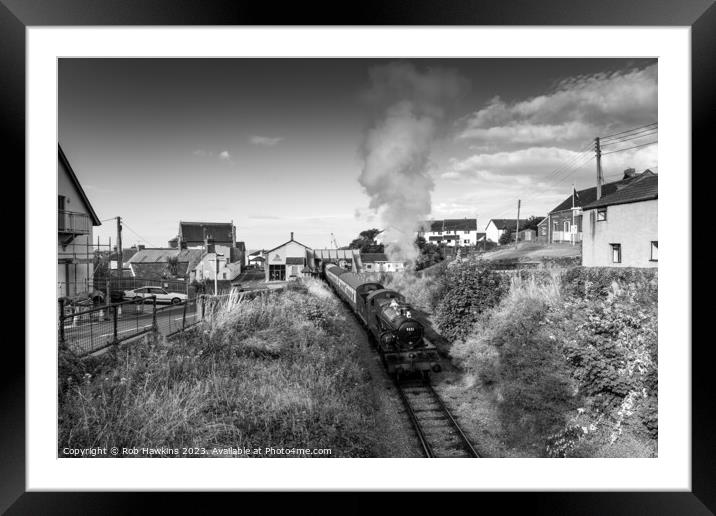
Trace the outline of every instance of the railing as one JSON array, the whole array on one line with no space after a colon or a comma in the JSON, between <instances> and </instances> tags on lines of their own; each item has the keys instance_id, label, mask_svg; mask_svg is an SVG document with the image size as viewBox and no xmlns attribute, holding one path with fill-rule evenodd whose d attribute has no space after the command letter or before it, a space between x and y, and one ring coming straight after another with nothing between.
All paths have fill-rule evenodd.
<instances>
[{"instance_id":1,"label":"railing","mask_svg":"<svg viewBox=\"0 0 716 516\"><path fill-rule=\"evenodd\" d=\"M213 318L219 310L229 309L242 301L245 297L253 298L254 296L236 291L230 293L214 296L204 295L175 304L158 307L155 297L127 301L85 309L66 304L64 299L59 299L59 346L65 346L79 356L87 355L138 336L155 331L167 337L173 336L195 326L204 320Z\"/></svg>"},{"instance_id":2,"label":"railing","mask_svg":"<svg viewBox=\"0 0 716 516\"><path fill-rule=\"evenodd\" d=\"M87 214L67 211L63 210L58 210L58 232L62 233L81 234L89 234L92 226L90 218Z\"/></svg>"},{"instance_id":3,"label":"railing","mask_svg":"<svg viewBox=\"0 0 716 516\"><path fill-rule=\"evenodd\" d=\"M78 307L66 306L64 299L59 299L59 341L61 346L66 346L77 355L85 355L149 332L156 328L156 298L146 298L146 299L126 301L109 305L98 306L90 309L77 309ZM149 307L145 306L147 299L153 304Z\"/></svg>"}]
</instances>

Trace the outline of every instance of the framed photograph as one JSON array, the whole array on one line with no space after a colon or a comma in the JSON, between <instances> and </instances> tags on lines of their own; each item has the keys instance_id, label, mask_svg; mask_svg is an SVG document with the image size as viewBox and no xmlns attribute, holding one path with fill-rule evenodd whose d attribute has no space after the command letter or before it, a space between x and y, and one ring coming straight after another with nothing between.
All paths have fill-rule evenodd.
<instances>
[{"instance_id":1,"label":"framed photograph","mask_svg":"<svg viewBox=\"0 0 716 516\"><path fill-rule=\"evenodd\" d=\"M1 0L4 117L7 151L26 176L26 345L4 383L3 507L9 514L56 513L69 504L92 503L104 513L143 503L131 491L336 491L469 492L474 496L518 499L543 513L710 514L716 508L708 351L692 344L691 241L692 167L704 161L707 129L713 124L716 15L712 2L547 5L457 2L448 10L421 3L399 8L360 6L351 18L289 9L279 12L225 2L91 5L84 1L28 2ZM40 270L56 271L53 285Z\"/></svg>"}]
</instances>

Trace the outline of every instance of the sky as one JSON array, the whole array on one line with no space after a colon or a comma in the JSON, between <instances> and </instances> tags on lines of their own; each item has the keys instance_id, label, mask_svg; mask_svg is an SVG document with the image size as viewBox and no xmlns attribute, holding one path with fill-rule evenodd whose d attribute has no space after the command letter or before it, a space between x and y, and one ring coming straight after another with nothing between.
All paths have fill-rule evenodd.
<instances>
[{"instance_id":1,"label":"sky","mask_svg":"<svg viewBox=\"0 0 716 516\"><path fill-rule=\"evenodd\" d=\"M519 198L522 217L543 216L576 189L595 186L594 139L657 122L657 65L655 59L59 59L59 141L100 219L123 217L123 245L165 246L177 233L179 221L235 222L238 237L249 249L272 248L293 237L312 248L331 247L331 234L340 246L347 245L360 231L373 227L385 229L398 246L421 220L472 217L483 230L491 218L515 218ZM606 181L619 179L626 168L658 170L655 131L645 131L637 138L603 147L602 170ZM110 219L94 230L103 244L115 239L115 224Z\"/></svg>"}]
</instances>

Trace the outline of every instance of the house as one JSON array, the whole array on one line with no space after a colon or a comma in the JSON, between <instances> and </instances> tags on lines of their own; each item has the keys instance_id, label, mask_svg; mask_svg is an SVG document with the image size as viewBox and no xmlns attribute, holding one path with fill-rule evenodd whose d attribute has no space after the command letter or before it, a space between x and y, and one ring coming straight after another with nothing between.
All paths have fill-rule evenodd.
<instances>
[{"instance_id":1,"label":"house","mask_svg":"<svg viewBox=\"0 0 716 516\"><path fill-rule=\"evenodd\" d=\"M582 244L582 266L634 267L658 267L658 175L642 173L624 186L582 207L585 223Z\"/></svg>"},{"instance_id":2,"label":"house","mask_svg":"<svg viewBox=\"0 0 716 516\"><path fill-rule=\"evenodd\" d=\"M193 269L195 281L214 281L214 279L223 280L232 280L241 274L241 263L237 262L232 262L229 255L219 250L219 246L217 246L218 252L203 254L200 260ZM229 250L234 248L225 248Z\"/></svg>"},{"instance_id":3,"label":"house","mask_svg":"<svg viewBox=\"0 0 716 516\"><path fill-rule=\"evenodd\" d=\"M395 272L404 270L405 266L404 262L389 259L386 253L360 253L360 272Z\"/></svg>"},{"instance_id":4,"label":"house","mask_svg":"<svg viewBox=\"0 0 716 516\"><path fill-rule=\"evenodd\" d=\"M440 244L444 244L451 247L460 246L474 246L479 242L484 240L485 234L477 231L477 220L472 218L464 218L462 219L453 219L433 220L424 222L418 232L418 236L423 237L429 243Z\"/></svg>"},{"instance_id":5,"label":"house","mask_svg":"<svg viewBox=\"0 0 716 516\"><path fill-rule=\"evenodd\" d=\"M248 265L253 266L257 268L263 268L265 261L264 255L267 251L262 249L263 250L258 250L250 253L247 258L248 258Z\"/></svg>"},{"instance_id":6,"label":"house","mask_svg":"<svg viewBox=\"0 0 716 516\"><path fill-rule=\"evenodd\" d=\"M293 232L290 235L290 240L276 247L265 252L263 256L267 265L265 268L265 274L266 282L275 281L283 281L297 279L307 274L304 270L307 265L307 260L306 251L312 249L307 246L295 240Z\"/></svg>"},{"instance_id":7,"label":"house","mask_svg":"<svg viewBox=\"0 0 716 516\"><path fill-rule=\"evenodd\" d=\"M549 213L547 223L549 243L572 242L579 242L583 240L582 214L584 206L597 200L598 195L597 186L577 191L575 190ZM601 185L601 196L609 195L626 186L633 181L642 176L651 176L655 174L648 169L640 174L636 174L634 168L624 170L623 178L617 181Z\"/></svg>"},{"instance_id":8,"label":"house","mask_svg":"<svg viewBox=\"0 0 716 516\"><path fill-rule=\"evenodd\" d=\"M488 241L498 243L501 236L507 231L514 232L517 228L517 219L491 219L485 229L486 237ZM518 224L522 227L527 225L529 219L520 219Z\"/></svg>"},{"instance_id":9,"label":"house","mask_svg":"<svg viewBox=\"0 0 716 516\"><path fill-rule=\"evenodd\" d=\"M536 242L541 243L549 243L549 217L545 217L537 224L536 237Z\"/></svg>"},{"instance_id":10,"label":"house","mask_svg":"<svg viewBox=\"0 0 716 516\"><path fill-rule=\"evenodd\" d=\"M232 222L225 223L211 222L194 222L180 221L178 235L173 239L169 241L170 247L189 248L207 248L205 252L215 252L207 247L211 245L222 245L226 247L234 247L236 243L236 229ZM176 239L176 246L173 244Z\"/></svg>"},{"instance_id":11,"label":"house","mask_svg":"<svg viewBox=\"0 0 716 516\"><path fill-rule=\"evenodd\" d=\"M93 227L102 225L63 150L58 143L58 193L57 282L57 296L75 297L79 294L89 293L93 288L94 254L93 243Z\"/></svg>"},{"instance_id":12,"label":"house","mask_svg":"<svg viewBox=\"0 0 716 516\"><path fill-rule=\"evenodd\" d=\"M148 280L158 280L170 278L184 279L190 282L193 278L192 273L204 254L201 249L155 248L144 248L136 252L128 261L133 277Z\"/></svg>"}]
</instances>

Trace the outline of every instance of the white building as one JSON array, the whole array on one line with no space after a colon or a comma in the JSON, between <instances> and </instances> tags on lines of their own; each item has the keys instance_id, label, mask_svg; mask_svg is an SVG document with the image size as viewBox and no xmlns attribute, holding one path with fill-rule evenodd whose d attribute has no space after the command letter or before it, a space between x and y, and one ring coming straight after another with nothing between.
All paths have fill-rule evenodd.
<instances>
[{"instance_id":1,"label":"white building","mask_svg":"<svg viewBox=\"0 0 716 516\"><path fill-rule=\"evenodd\" d=\"M93 227L102 225L84 191L62 148L58 145L58 197L57 288L57 298L64 296L71 297L93 291L94 272L92 239Z\"/></svg>"},{"instance_id":2,"label":"white building","mask_svg":"<svg viewBox=\"0 0 716 516\"><path fill-rule=\"evenodd\" d=\"M360 272L396 272L404 270L405 266L404 262L389 259L385 253L360 253Z\"/></svg>"},{"instance_id":3,"label":"white building","mask_svg":"<svg viewBox=\"0 0 716 516\"><path fill-rule=\"evenodd\" d=\"M658 267L658 175L651 174L641 176L624 187L583 207L584 217L583 221L582 262L584 266L636 267Z\"/></svg>"},{"instance_id":4,"label":"white building","mask_svg":"<svg viewBox=\"0 0 716 516\"><path fill-rule=\"evenodd\" d=\"M501 236L508 231L515 232L517 228L517 219L491 219L485 229L486 239L495 243L498 243ZM526 226L528 219L520 219L519 223L521 227Z\"/></svg>"},{"instance_id":5,"label":"white building","mask_svg":"<svg viewBox=\"0 0 716 516\"><path fill-rule=\"evenodd\" d=\"M426 221L417 235L422 236L428 243L439 244L444 244L451 247L460 246L473 246L485 239L485 233L477 232L477 220L470 218L465 218L461 219L449 219Z\"/></svg>"},{"instance_id":6,"label":"white building","mask_svg":"<svg viewBox=\"0 0 716 516\"><path fill-rule=\"evenodd\" d=\"M298 279L309 273L304 272L307 262L307 250L312 249L293 239L293 231L290 240L264 253L266 281L282 281Z\"/></svg>"}]
</instances>

